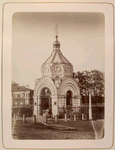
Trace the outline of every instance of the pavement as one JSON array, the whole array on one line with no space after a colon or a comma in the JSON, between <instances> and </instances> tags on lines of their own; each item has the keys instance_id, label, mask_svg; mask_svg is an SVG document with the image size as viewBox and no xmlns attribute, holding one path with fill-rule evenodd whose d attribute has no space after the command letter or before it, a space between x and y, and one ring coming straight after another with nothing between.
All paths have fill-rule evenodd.
<instances>
[{"instance_id":1,"label":"pavement","mask_svg":"<svg viewBox=\"0 0 115 150\"><path fill-rule=\"evenodd\" d=\"M55 123L55 119L49 118L47 119L47 123L44 117L42 116L40 116L36 118L37 122L40 122L45 125L53 129L62 130L66 130L82 132L94 132L95 136L95 139L99 139L103 138L104 134L104 121L103 119L97 120L90 120L92 121L87 120L81 121L83 120L78 120L74 121L73 119L69 119L69 117L65 123L65 119L58 119L57 123L56 121Z\"/></svg>"},{"instance_id":2,"label":"pavement","mask_svg":"<svg viewBox=\"0 0 115 150\"><path fill-rule=\"evenodd\" d=\"M56 123L54 119L48 118L47 122L45 122L45 118L41 116L40 116L36 118L36 124L33 124L33 117L28 117L26 118L26 122L25 124L22 120L22 118L18 118L16 122L12 121L12 135L14 139L101 139L103 138L103 134L104 120L99 120L93 121L93 127L91 121L87 120L84 121L80 120L73 121L72 119L68 119L66 123L64 120L65 119L58 119L58 120ZM95 127L95 132L94 130ZM95 133L96 131L96 135Z\"/></svg>"}]
</instances>

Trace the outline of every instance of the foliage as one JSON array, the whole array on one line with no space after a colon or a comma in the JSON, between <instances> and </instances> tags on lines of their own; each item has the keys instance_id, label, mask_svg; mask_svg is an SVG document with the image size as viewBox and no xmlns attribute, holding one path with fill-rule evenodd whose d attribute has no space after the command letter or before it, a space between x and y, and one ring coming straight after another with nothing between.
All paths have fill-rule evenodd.
<instances>
[{"instance_id":1,"label":"foliage","mask_svg":"<svg viewBox=\"0 0 115 150\"><path fill-rule=\"evenodd\" d=\"M19 86L19 84L13 81L12 81L11 85L14 86Z\"/></svg>"},{"instance_id":2,"label":"foliage","mask_svg":"<svg viewBox=\"0 0 115 150\"><path fill-rule=\"evenodd\" d=\"M104 73L100 71L96 70L91 70L93 71L88 72L90 71L85 71L74 73L74 78L78 80L79 80L79 84L81 93L83 95L88 95L89 91L91 91L92 95L95 96L104 96L104 83L105 85L104 81L105 83L104 78Z\"/></svg>"}]
</instances>

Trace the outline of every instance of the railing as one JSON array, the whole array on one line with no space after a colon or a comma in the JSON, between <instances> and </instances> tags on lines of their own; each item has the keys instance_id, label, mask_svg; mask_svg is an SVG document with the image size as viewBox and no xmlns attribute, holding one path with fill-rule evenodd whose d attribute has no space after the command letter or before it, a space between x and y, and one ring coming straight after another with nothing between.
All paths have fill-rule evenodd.
<instances>
[{"instance_id":1,"label":"railing","mask_svg":"<svg viewBox=\"0 0 115 150\"><path fill-rule=\"evenodd\" d=\"M32 108L34 106L32 105L20 105L16 106L13 106L13 108Z\"/></svg>"},{"instance_id":2,"label":"railing","mask_svg":"<svg viewBox=\"0 0 115 150\"><path fill-rule=\"evenodd\" d=\"M83 113L88 119L89 117L89 104L82 104L82 105L75 107L69 107L71 108L63 107L58 107L58 111L62 113L59 113L61 117L64 117L64 114L67 113L69 115L78 114L79 118L83 117L82 116ZM92 118L95 119L104 119L104 103L99 104L99 103L95 104L92 104L92 108L91 106L92 110L91 108L92 114Z\"/></svg>"},{"instance_id":3,"label":"railing","mask_svg":"<svg viewBox=\"0 0 115 150\"><path fill-rule=\"evenodd\" d=\"M106 105L103 103L98 103L94 104L91 104L92 107L104 107ZM89 104L81 104L80 107L89 107Z\"/></svg>"}]
</instances>

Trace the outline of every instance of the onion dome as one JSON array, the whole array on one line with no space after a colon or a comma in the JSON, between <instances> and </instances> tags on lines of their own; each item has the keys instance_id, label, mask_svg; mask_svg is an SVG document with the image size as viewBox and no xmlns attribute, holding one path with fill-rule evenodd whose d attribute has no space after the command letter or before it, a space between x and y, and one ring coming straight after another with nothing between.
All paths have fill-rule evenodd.
<instances>
[{"instance_id":1,"label":"onion dome","mask_svg":"<svg viewBox=\"0 0 115 150\"><path fill-rule=\"evenodd\" d=\"M58 36L56 34L56 40L53 44L53 49L55 50L59 50L60 48L60 44L58 40Z\"/></svg>"}]
</instances>

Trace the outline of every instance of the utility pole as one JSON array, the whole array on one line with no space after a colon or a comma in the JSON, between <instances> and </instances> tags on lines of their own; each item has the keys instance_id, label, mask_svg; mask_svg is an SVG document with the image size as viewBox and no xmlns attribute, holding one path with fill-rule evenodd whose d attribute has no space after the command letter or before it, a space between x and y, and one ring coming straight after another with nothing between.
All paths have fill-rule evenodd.
<instances>
[{"instance_id":1,"label":"utility pole","mask_svg":"<svg viewBox=\"0 0 115 150\"><path fill-rule=\"evenodd\" d=\"M91 104L92 106L91 101L91 89L89 89L89 120L92 120L92 109Z\"/></svg>"}]
</instances>

